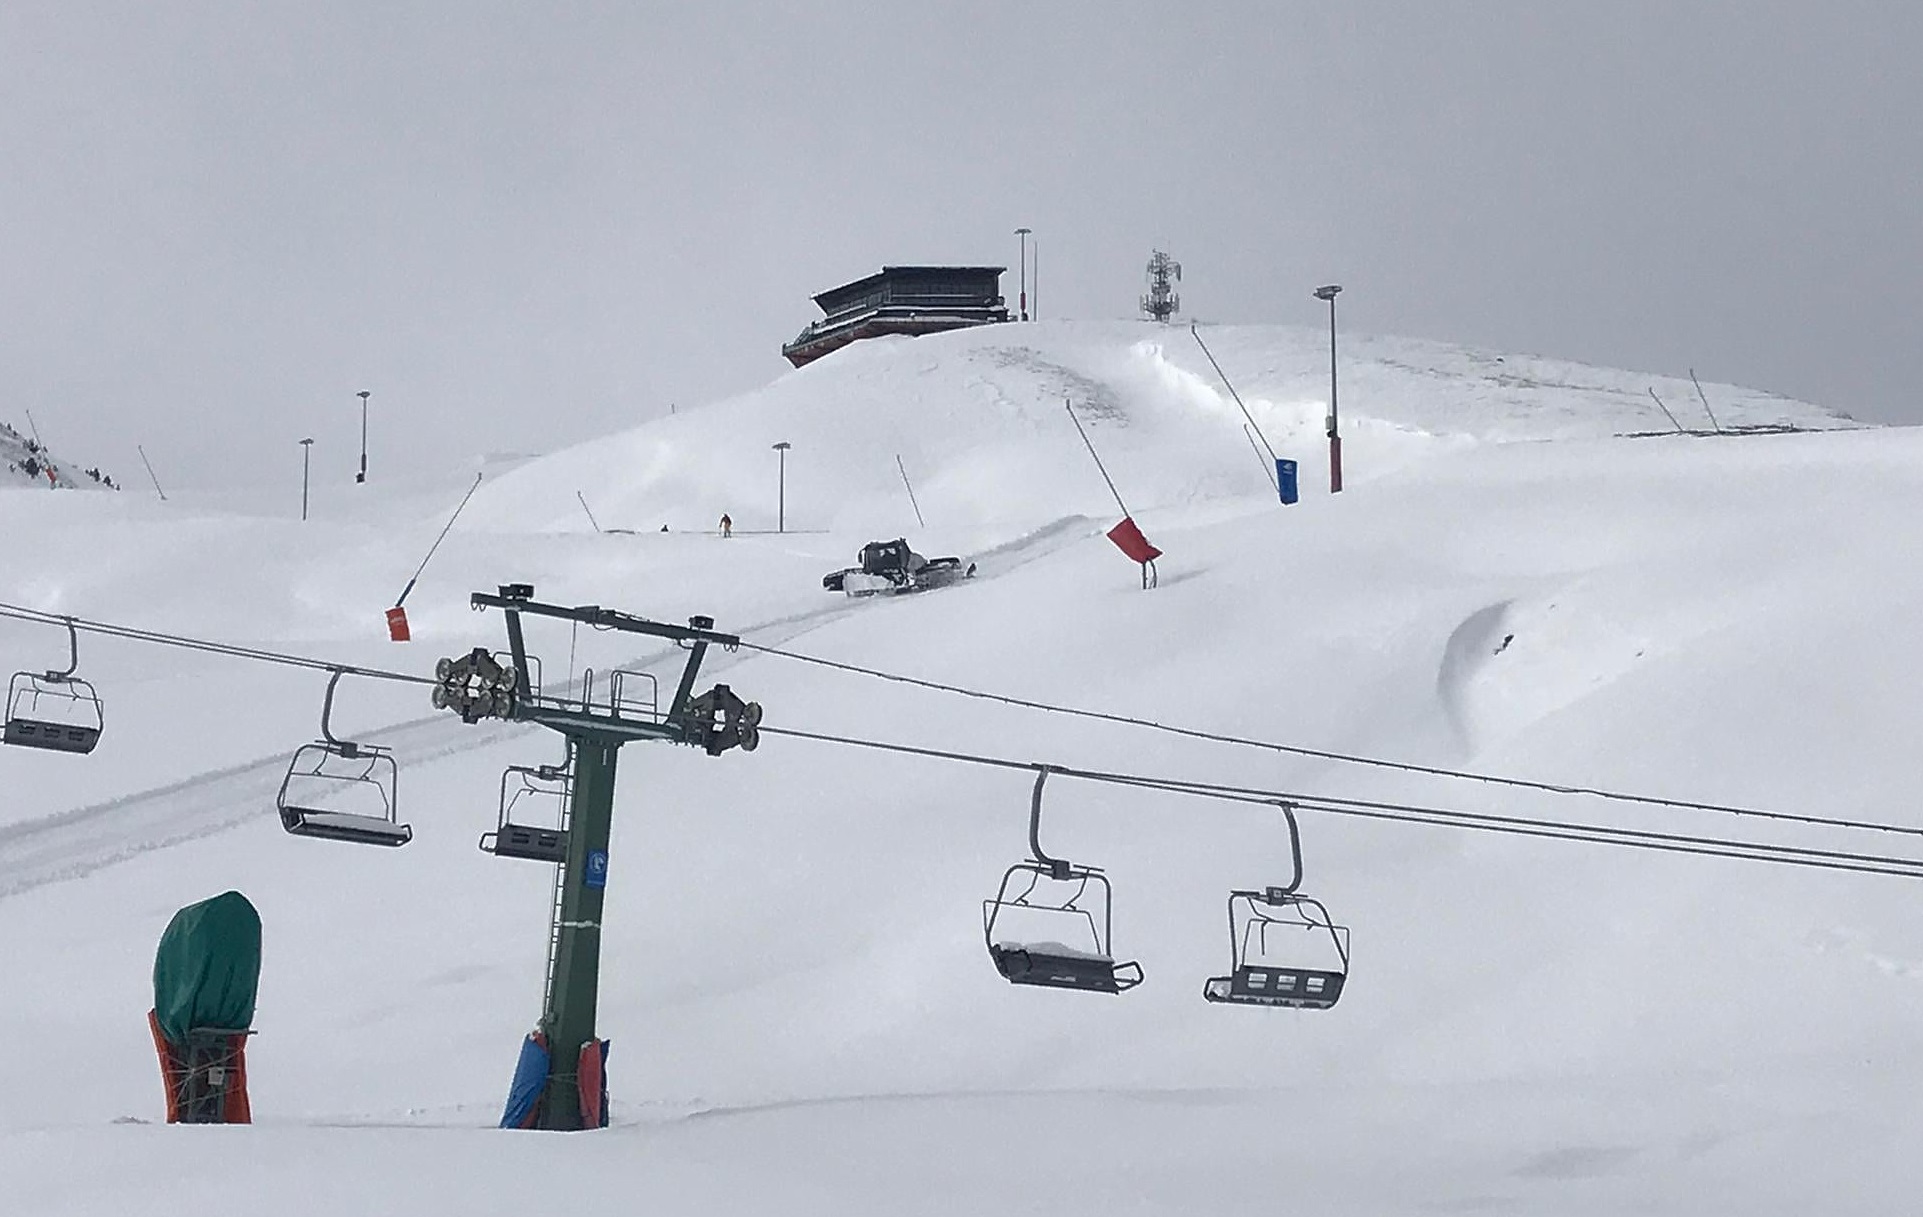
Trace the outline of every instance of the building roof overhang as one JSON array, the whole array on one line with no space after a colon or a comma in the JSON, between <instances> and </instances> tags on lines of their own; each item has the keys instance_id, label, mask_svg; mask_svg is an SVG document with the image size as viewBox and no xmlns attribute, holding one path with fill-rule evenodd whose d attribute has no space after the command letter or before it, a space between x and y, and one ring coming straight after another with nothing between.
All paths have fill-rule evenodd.
<instances>
[{"instance_id":1,"label":"building roof overhang","mask_svg":"<svg viewBox=\"0 0 1923 1217\"><path fill-rule=\"evenodd\" d=\"M812 299L826 311L830 311L829 300L857 294L892 278L912 278L929 277L939 274L990 275L999 276L1007 271L1005 266L913 265L909 266L885 266L878 272L816 294Z\"/></svg>"}]
</instances>

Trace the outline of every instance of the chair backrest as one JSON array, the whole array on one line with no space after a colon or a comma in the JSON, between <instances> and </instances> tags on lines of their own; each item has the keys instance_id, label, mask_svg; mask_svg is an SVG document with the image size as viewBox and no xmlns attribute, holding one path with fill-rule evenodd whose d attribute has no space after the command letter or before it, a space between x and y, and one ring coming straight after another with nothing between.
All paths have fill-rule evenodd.
<instances>
[{"instance_id":1,"label":"chair backrest","mask_svg":"<svg viewBox=\"0 0 1923 1217\"><path fill-rule=\"evenodd\" d=\"M98 695L91 684L82 678L56 673L17 672L10 681L6 706L6 719L10 723L15 721L89 729L97 735L103 725L102 709Z\"/></svg>"},{"instance_id":2,"label":"chair backrest","mask_svg":"<svg viewBox=\"0 0 1923 1217\"><path fill-rule=\"evenodd\" d=\"M1072 924L1077 945L1062 944L1062 949L1104 957L1111 956L1110 929L1111 891L1106 877L1092 868L1063 866L1059 877L1051 867L1032 859L1009 867L994 897L983 902L985 938L991 948L998 945L1026 946L1032 942L1053 940Z\"/></svg>"}]
</instances>

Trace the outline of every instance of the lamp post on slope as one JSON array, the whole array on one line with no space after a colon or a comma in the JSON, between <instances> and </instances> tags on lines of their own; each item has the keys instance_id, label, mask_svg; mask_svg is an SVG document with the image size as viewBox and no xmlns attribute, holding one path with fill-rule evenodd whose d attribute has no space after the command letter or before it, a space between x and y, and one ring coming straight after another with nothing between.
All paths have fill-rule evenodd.
<instances>
[{"instance_id":1,"label":"lamp post on slope","mask_svg":"<svg viewBox=\"0 0 1923 1217\"><path fill-rule=\"evenodd\" d=\"M1019 275L1020 289L1018 318L1022 321L1029 321L1027 283L1027 267L1028 263L1027 246L1027 239L1032 230L1027 227L1019 227L1014 231L1020 239L1020 254Z\"/></svg>"},{"instance_id":2,"label":"lamp post on slope","mask_svg":"<svg viewBox=\"0 0 1923 1217\"><path fill-rule=\"evenodd\" d=\"M1330 479L1331 493L1341 492L1342 486L1341 447L1337 398L1336 331L1336 297L1342 289L1339 285L1325 285L1314 290L1314 297L1328 302L1330 321L1330 393L1327 423L1330 457Z\"/></svg>"},{"instance_id":3,"label":"lamp post on slope","mask_svg":"<svg viewBox=\"0 0 1923 1217\"><path fill-rule=\"evenodd\" d=\"M785 533L785 455L792 445L786 441L776 442L772 447L778 454L778 533Z\"/></svg>"},{"instance_id":4,"label":"lamp post on slope","mask_svg":"<svg viewBox=\"0 0 1923 1217\"><path fill-rule=\"evenodd\" d=\"M311 437L299 441L303 449L303 466L302 505L301 518L304 523L308 518L309 480L311 447L314 441Z\"/></svg>"},{"instance_id":5,"label":"lamp post on slope","mask_svg":"<svg viewBox=\"0 0 1923 1217\"><path fill-rule=\"evenodd\" d=\"M361 438L359 470L356 479L357 484L365 483L366 479L367 459L367 404L371 395L371 391L359 391L358 396L361 400Z\"/></svg>"}]
</instances>

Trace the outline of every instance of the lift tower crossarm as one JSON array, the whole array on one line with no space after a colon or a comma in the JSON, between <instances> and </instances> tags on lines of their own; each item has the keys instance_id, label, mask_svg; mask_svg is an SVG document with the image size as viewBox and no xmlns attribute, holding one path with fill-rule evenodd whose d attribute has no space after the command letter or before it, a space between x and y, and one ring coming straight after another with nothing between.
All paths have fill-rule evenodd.
<instances>
[{"instance_id":1,"label":"lift tower crossarm","mask_svg":"<svg viewBox=\"0 0 1923 1217\"><path fill-rule=\"evenodd\" d=\"M494 595L477 592L471 595L470 604L476 608L499 608L514 612L561 619L602 628L649 635L681 642L703 642L720 645L731 650L739 646L740 637L699 626L677 626L598 606L563 606L543 603L504 594ZM705 617L696 621L712 621Z\"/></svg>"},{"instance_id":2,"label":"lift tower crossarm","mask_svg":"<svg viewBox=\"0 0 1923 1217\"><path fill-rule=\"evenodd\" d=\"M516 670L516 712L510 717L565 730L600 730L625 739L668 739L691 744L705 744L705 727L687 719L695 681L709 645L718 644L731 651L739 647L739 636L713 631L711 617L693 617L687 627L672 625L596 605L564 606L533 601L528 584L502 585L498 594L472 593L470 603L475 609L500 608L506 612L511 654ZM595 627L662 638L690 648L689 658L663 723L651 724L612 713L602 717L587 710L546 706L529 693L527 664L519 617L522 612Z\"/></svg>"}]
</instances>

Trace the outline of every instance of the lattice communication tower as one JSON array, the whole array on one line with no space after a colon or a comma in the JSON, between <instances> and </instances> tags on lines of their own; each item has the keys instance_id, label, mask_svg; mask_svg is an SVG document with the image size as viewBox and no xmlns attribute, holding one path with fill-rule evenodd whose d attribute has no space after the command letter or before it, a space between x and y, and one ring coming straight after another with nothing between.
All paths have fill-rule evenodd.
<instances>
[{"instance_id":1,"label":"lattice communication tower","mask_svg":"<svg viewBox=\"0 0 1923 1217\"><path fill-rule=\"evenodd\" d=\"M1167 323L1180 308L1180 296L1173 285L1181 280L1182 266L1164 251L1154 250L1147 264L1148 291L1141 298L1141 309L1149 317L1159 322Z\"/></svg>"}]
</instances>

